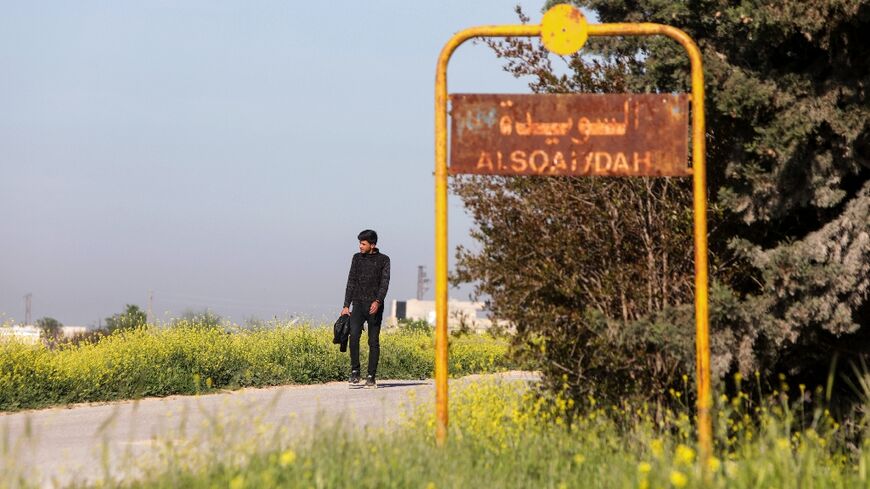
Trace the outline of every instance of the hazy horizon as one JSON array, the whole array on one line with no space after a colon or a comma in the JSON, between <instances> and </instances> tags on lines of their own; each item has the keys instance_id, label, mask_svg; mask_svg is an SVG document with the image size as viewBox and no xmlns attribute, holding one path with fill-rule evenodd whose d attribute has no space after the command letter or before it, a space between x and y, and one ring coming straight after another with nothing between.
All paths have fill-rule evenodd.
<instances>
[{"instance_id":1,"label":"hazy horizon","mask_svg":"<svg viewBox=\"0 0 870 489\"><path fill-rule=\"evenodd\" d=\"M283 2L90 2L6 3L0 23L0 171L4 185L0 226L6 233L0 257L0 322L24 321L25 294L32 293L32 318L53 317L65 324L94 326L129 303L145 308L152 289L156 320L205 309L235 321L303 316L317 320L330 318L340 311L350 256L357 251L356 233L367 227L379 231L381 249L393 259L392 281L387 301L415 298L417 265L433 275L433 82L437 54L454 32L473 25L517 22L512 3L452 1L410 5L406 2L287 3ZM469 43L459 48L450 66L450 92L528 92L527 81L511 78L488 47ZM456 196L450 196L450 255L459 243L469 244L470 222ZM535 20L542 4L521 2ZM451 290L451 297L466 299L471 289Z\"/></svg>"}]
</instances>

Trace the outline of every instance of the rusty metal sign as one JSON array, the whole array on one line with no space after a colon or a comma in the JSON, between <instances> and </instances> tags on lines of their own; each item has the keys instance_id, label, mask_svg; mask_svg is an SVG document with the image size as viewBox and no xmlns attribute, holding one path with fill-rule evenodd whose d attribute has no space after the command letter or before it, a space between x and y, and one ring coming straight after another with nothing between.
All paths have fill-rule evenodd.
<instances>
[{"instance_id":1,"label":"rusty metal sign","mask_svg":"<svg viewBox=\"0 0 870 489\"><path fill-rule=\"evenodd\" d=\"M687 176L693 173L688 164L688 99L686 94L451 94L450 173L510 175L553 175L654 176Z\"/></svg>"}]
</instances>

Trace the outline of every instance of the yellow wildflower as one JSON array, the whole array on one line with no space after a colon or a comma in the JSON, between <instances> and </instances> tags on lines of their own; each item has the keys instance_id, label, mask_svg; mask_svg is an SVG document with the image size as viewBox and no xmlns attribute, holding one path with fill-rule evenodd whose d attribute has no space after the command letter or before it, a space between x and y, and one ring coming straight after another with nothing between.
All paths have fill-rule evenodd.
<instances>
[{"instance_id":1,"label":"yellow wildflower","mask_svg":"<svg viewBox=\"0 0 870 489\"><path fill-rule=\"evenodd\" d=\"M694 461L695 455L695 451L691 448L683 444L679 444L676 449L675 456L675 460L677 464L691 465Z\"/></svg>"},{"instance_id":2,"label":"yellow wildflower","mask_svg":"<svg viewBox=\"0 0 870 489\"><path fill-rule=\"evenodd\" d=\"M675 487L680 488L685 487L688 481L687 476L681 472L676 470L672 470L669 477L670 481Z\"/></svg>"},{"instance_id":3,"label":"yellow wildflower","mask_svg":"<svg viewBox=\"0 0 870 489\"><path fill-rule=\"evenodd\" d=\"M287 450L283 452L280 457L279 461L280 467L286 467L294 463L296 458L296 453L292 450Z\"/></svg>"},{"instance_id":4,"label":"yellow wildflower","mask_svg":"<svg viewBox=\"0 0 870 489\"><path fill-rule=\"evenodd\" d=\"M643 474L648 474L651 470L652 467L650 463L646 462L642 462L638 464L638 471Z\"/></svg>"},{"instance_id":5,"label":"yellow wildflower","mask_svg":"<svg viewBox=\"0 0 870 489\"><path fill-rule=\"evenodd\" d=\"M711 472L717 472L721 467L721 463L719 459L715 457L711 457L708 462L708 465Z\"/></svg>"},{"instance_id":6,"label":"yellow wildflower","mask_svg":"<svg viewBox=\"0 0 870 489\"><path fill-rule=\"evenodd\" d=\"M663 443L661 439L655 439L651 441L650 446L651 453L657 458L661 458L663 454Z\"/></svg>"}]
</instances>

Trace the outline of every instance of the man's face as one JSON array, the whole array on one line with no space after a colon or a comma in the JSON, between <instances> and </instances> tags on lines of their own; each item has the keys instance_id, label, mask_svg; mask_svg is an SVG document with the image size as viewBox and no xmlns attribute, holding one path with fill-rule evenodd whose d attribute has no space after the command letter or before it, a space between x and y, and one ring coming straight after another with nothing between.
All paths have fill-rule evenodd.
<instances>
[{"instance_id":1,"label":"man's face","mask_svg":"<svg viewBox=\"0 0 870 489\"><path fill-rule=\"evenodd\" d=\"M374 244L370 243L365 240L363 240L359 242L359 249L361 253L366 254L370 253L374 247Z\"/></svg>"}]
</instances>

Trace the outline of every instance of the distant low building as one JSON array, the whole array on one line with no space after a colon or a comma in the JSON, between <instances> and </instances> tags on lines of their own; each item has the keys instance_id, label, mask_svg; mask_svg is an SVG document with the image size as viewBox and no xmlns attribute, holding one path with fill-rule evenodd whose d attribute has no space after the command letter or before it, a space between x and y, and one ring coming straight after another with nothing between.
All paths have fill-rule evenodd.
<instances>
[{"instance_id":1,"label":"distant low building","mask_svg":"<svg viewBox=\"0 0 870 489\"><path fill-rule=\"evenodd\" d=\"M492 326L492 320L485 316L485 304L481 302L464 301L453 299L448 299L448 330L455 330L460 329L464 326L473 331L480 332L489 330ZM402 301L392 300L392 311L387 323L390 326L396 326L399 320L424 320L434 327L435 321L435 301L429 301L412 299Z\"/></svg>"},{"instance_id":2,"label":"distant low building","mask_svg":"<svg viewBox=\"0 0 870 489\"><path fill-rule=\"evenodd\" d=\"M15 325L7 327L0 327L0 339L5 340L13 340L28 344L36 344L40 342L40 329L32 325Z\"/></svg>"},{"instance_id":3,"label":"distant low building","mask_svg":"<svg viewBox=\"0 0 870 489\"><path fill-rule=\"evenodd\" d=\"M34 325L14 325L6 327L0 327L0 340L14 339L23 343L30 344L36 344L40 342L42 332L40 328ZM84 326L62 326L60 331L62 336L66 337L70 337L88 332L88 328Z\"/></svg>"},{"instance_id":4,"label":"distant low building","mask_svg":"<svg viewBox=\"0 0 870 489\"><path fill-rule=\"evenodd\" d=\"M89 331L89 328L82 326L62 326L61 330L64 337L71 337L79 334L83 334Z\"/></svg>"}]
</instances>

